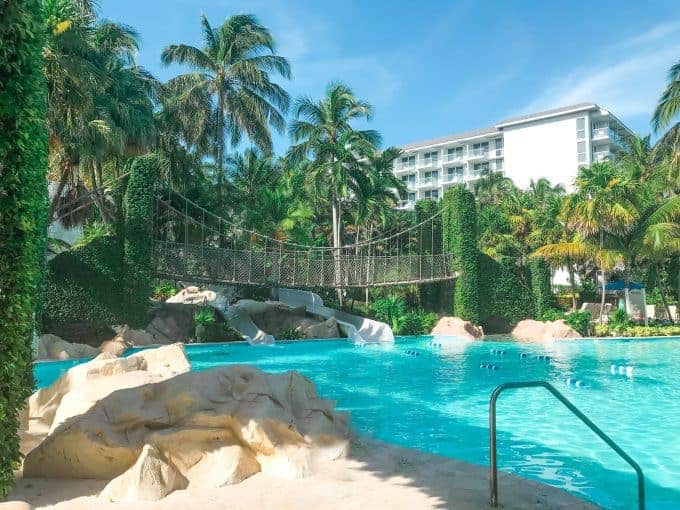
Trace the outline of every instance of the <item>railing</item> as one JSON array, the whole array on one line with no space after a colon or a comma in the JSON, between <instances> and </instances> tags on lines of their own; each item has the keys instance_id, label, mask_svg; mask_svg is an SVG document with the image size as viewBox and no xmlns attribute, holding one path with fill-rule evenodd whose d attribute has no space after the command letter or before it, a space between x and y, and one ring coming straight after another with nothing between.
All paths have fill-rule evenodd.
<instances>
[{"instance_id":1,"label":"railing","mask_svg":"<svg viewBox=\"0 0 680 510\"><path fill-rule=\"evenodd\" d=\"M487 150L479 149L474 149L470 151L469 152L469 157L477 158L480 157L488 157L488 148Z\"/></svg>"},{"instance_id":2,"label":"railing","mask_svg":"<svg viewBox=\"0 0 680 510\"><path fill-rule=\"evenodd\" d=\"M427 167L438 166L439 162L438 158L432 159L433 158L424 159L424 158L420 160L420 167Z\"/></svg>"},{"instance_id":3,"label":"railing","mask_svg":"<svg viewBox=\"0 0 680 510\"><path fill-rule=\"evenodd\" d=\"M465 157L465 153L463 150L462 152L454 153L450 153L446 155L446 160L447 162L458 161L462 161Z\"/></svg>"},{"instance_id":4,"label":"railing","mask_svg":"<svg viewBox=\"0 0 680 510\"><path fill-rule=\"evenodd\" d=\"M435 186L439 184L439 178L437 177L429 177L425 178L421 178L418 183L421 185L435 185Z\"/></svg>"},{"instance_id":5,"label":"railing","mask_svg":"<svg viewBox=\"0 0 680 510\"><path fill-rule=\"evenodd\" d=\"M499 396L503 391L510 389L541 387L545 388L587 426L633 468L637 476L638 502L639 510L644 510L645 502L644 475L639 465L608 436L583 413L555 388L550 384L544 381L525 381L523 382L510 382L499 385L493 392L490 398L489 409L490 453L490 502L493 507L498 507L498 488L497 465L496 436L496 403Z\"/></svg>"},{"instance_id":6,"label":"railing","mask_svg":"<svg viewBox=\"0 0 680 510\"><path fill-rule=\"evenodd\" d=\"M593 152L593 161L597 161L598 162L607 160L610 156L610 152L608 151L595 151L597 152Z\"/></svg>"},{"instance_id":7,"label":"railing","mask_svg":"<svg viewBox=\"0 0 680 510\"><path fill-rule=\"evenodd\" d=\"M454 174L450 175L445 175L443 178L444 182L463 182L464 178L465 177L461 174Z\"/></svg>"},{"instance_id":8,"label":"railing","mask_svg":"<svg viewBox=\"0 0 680 510\"><path fill-rule=\"evenodd\" d=\"M402 163L400 162L395 164L395 170L401 171L402 170L414 169L416 168L416 164L415 160L411 163Z\"/></svg>"},{"instance_id":9,"label":"railing","mask_svg":"<svg viewBox=\"0 0 680 510\"><path fill-rule=\"evenodd\" d=\"M592 131L592 138L594 139L601 138L605 138L609 137L610 131L609 127L607 126L603 126L605 127L593 128Z\"/></svg>"}]
</instances>

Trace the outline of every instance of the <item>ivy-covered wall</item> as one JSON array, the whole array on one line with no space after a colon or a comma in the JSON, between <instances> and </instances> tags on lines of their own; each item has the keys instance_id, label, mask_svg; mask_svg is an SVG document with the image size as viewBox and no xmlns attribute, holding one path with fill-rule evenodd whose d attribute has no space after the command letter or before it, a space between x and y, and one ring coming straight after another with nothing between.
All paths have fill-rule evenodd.
<instances>
[{"instance_id":1,"label":"ivy-covered wall","mask_svg":"<svg viewBox=\"0 0 680 510\"><path fill-rule=\"evenodd\" d=\"M484 328L485 333L508 333L518 321L534 317L534 301L531 289L521 282L519 277L504 265L499 263L487 255L479 253L479 268L480 276L479 283L480 323Z\"/></svg>"},{"instance_id":2,"label":"ivy-covered wall","mask_svg":"<svg viewBox=\"0 0 680 510\"><path fill-rule=\"evenodd\" d=\"M127 323L131 312L124 276L124 269L121 244L115 235L98 238L81 247L63 252L49 262L45 290L45 299L43 315L43 331L52 331L59 325L71 323L85 323L95 325L110 325Z\"/></svg>"},{"instance_id":3,"label":"ivy-covered wall","mask_svg":"<svg viewBox=\"0 0 680 510\"><path fill-rule=\"evenodd\" d=\"M47 192L46 181L47 159L46 91L42 68L42 54L44 26L40 18L41 4L39 0L6 0L0 2L0 368L0 500L13 485L13 471L19 460L18 413L33 388L31 342L34 329L34 314L39 306L39 284L43 271L47 230Z\"/></svg>"},{"instance_id":4,"label":"ivy-covered wall","mask_svg":"<svg viewBox=\"0 0 680 510\"><path fill-rule=\"evenodd\" d=\"M551 285L551 277L552 273L549 265L545 259L541 257L536 257L530 260L529 268L531 275L531 284L534 301L534 305L535 319L541 320L545 312L555 307L555 299L552 292Z\"/></svg>"},{"instance_id":5,"label":"ivy-covered wall","mask_svg":"<svg viewBox=\"0 0 680 510\"><path fill-rule=\"evenodd\" d=\"M420 284L417 286L419 303L424 310L442 313L449 313L453 305L453 283L447 281ZM440 215L431 222L424 223L422 227L422 254L437 254L442 253L443 236L442 231L442 216ZM441 203L427 199L416 201L415 208L416 223L420 223L430 218L441 210Z\"/></svg>"},{"instance_id":6,"label":"ivy-covered wall","mask_svg":"<svg viewBox=\"0 0 680 510\"><path fill-rule=\"evenodd\" d=\"M443 210L443 241L446 252L453 254L456 259L456 263L459 274L454 286L454 315L477 324L480 324L479 275L479 252L477 246L477 219L475 199L472 193L461 186L448 189L444 195L442 204Z\"/></svg>"},{"instance_id":7,"label":"ivy-covered wall","mask_svg":"<svg viewBox=\"0 0 680 510\"><path fill-rule=\"evenodd\" d=\"M152 289L153 229L153 221L156 187L160 174L161 161L157 155L149 154L137 158L133 164L124 200L125 217L124 228L124 253L125 277L128 288L128 298L132 313L128 320L128 324L133 327L141 327L146 325L148 304Z\"/></svg>"}]
</instances>

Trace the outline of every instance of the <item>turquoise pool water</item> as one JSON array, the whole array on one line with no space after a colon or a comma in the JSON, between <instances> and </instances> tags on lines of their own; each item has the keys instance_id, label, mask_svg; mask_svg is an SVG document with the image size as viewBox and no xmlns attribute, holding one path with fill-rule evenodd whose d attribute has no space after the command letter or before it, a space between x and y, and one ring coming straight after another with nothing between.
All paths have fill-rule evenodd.
<instances>
[{"instance_id":1,"label":"turquoise pool water","mask_svg":"<svg viewBox=\"0 0 680 510\"><path fill-rule=\"evenodd\" d=\"M432 337L399 338L394 346L356 347L344 341L310 341L278 344L272 347L253 347L244 343L190 346L186 349L194 370L204 370L217 365L249 362L269 371L297 370L314 380L322 396L336 400L340 409L350 411L356 431L393 443L488 466L488 399L493 389L503 381L542 379L554 384L641 465L646 477L647 509L680 509L680 338L648 340L615 340L558 342L553 345L525 345L502 341L470 342L436 338L433 342L445 344L445 348L431 347ZM536 387L502 394L498 403L499 468L554 485L609 508L636 508L635 472L544 390ZM38 386L48 385L75 362L48 362L34 365ZM632 366L632 376L611 373L611 364ZM567 384L567 379L578 379L583 385ZM488 364L496 365L496 370L479 367ZM537 356L551 356L547 362Z\"/></svg>"}]
</instances>

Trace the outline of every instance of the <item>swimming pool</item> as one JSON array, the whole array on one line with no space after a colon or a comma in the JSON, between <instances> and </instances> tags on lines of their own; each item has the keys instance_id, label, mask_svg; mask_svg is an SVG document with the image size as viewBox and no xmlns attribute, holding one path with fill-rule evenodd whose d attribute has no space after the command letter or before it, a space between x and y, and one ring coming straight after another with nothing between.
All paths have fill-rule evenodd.
<instances>
[{"instance_id":1,"label":"swimming pool","mask_svg":"<svg viewBox=\"0 0 680 510\"><path fill-rule=\"evenodd\" d=\"M194 370L203 370L219 365L250 362L267 371L297 370L314 380L322 396L337 400L340 409L350 411L356 431L387 441L488 466L488 402L491 391L503 381L542 379L551 382L641 465L646 479L647 509L680 509L680 338L645 340L590 340L557 342L551 345L530 345L499 341L471 342L435 338L446 347L431 346L432 337L398 338L395 345L357 347L345 341L308 341L278 344L270 347L254 347L244 343L188 346L186 350ZM608 508L636 508L635 472L542 388L532 388L503 393L498 402L498 434L499 468L565 489ZM75 362L48 362L35 364L35 374L39 387L50 383ZM611 373L611 365L633 366L632 376ZM567 379L581 380L582 385L567 384ZM479 366L492 364L495 370Z\"/></svg>"}]
</instances>

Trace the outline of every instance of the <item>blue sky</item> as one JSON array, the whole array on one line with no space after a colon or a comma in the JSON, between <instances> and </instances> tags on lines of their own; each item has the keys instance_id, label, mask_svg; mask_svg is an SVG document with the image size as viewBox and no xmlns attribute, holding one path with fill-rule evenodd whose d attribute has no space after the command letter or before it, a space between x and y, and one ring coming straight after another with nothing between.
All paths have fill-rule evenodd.
<instances>
[{"instance_id":1,"label":"blue sky","mask_svg":"<svg viewBox=\"0 0 680 510\"><path fill-rule=\"evenodd\" d=\"M133 26L142 35L139 63L164 80L181 71L177 68L162 68L159 57L163 47L172 43L200 44L199 14L204 13L215 26L234 13L254 13L269 27L278 43L278 52L292 61L294 79L284 85L293 96L320 97L329 81L342 80L351 86L358 96L374 104L376 114L370 126L382 132L384 146L397 145L486 126L509 116L584 101L593 101L610 109L633 130L646 135L650 130L649 118L664 84L667 70L680 56L680 1L647 2L620 0L574 1L443 1L346 0L332 2L305 0L99 0L101 16ZM275 139L276 151L282 153L289 143L285 135Z\"/></svg>"}]
</instances>

